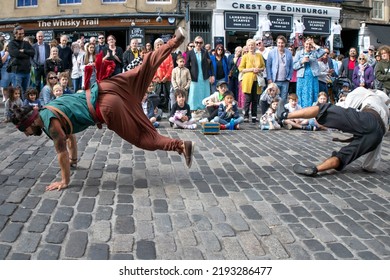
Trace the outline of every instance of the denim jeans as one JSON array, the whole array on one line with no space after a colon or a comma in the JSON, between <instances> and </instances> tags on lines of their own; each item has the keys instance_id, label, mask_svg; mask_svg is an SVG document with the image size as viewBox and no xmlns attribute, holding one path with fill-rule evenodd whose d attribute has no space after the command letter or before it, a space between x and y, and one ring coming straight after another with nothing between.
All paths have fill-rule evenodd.
<instances>
[{"instance_id":1,"label":"denim jeans","mask_svg":"<svg viewBox=\"0 0 390 280\"><path fill-rule=\"evenodd\" d=\"M289 85L289 81L277 81L275 82L277 86L278 86L280 91L280 95L281 99L285 100L286 101L287 101Z\"/></svg>"},{"instance_id":2,"label":"denim jeans","mask_svg":"<svg viewBox=\"0 0 390 280\"><path fill-rule=\"evenodd\" d=\"M230 119L228 120L223 119L218 116L216 116L213 120L214 122L219 123L225 125L231 124L230 123ZM234 126L243 122L244 120L245 119L241 116L235 119L234 120Z\"/></svg>"},{"instance_id":3,"label":"denim jeans","mask_svg":"<svg viewBox=\"0 0 390 280\"><path fill-rule=\"evenodd\" d=\"M30 73L15 73L15 83L14 87L19 86L22 88L22 94L21 98L23 98L24 99L26 97L23 97L26 90L30 85Z\"/></svg>"},{"instance_id":4,"label":"denim jeans","mask_svg":"<svg viewBox=\"0 0 390 280\"><path fill-rule=\"evenodd\" d=\"M82 81L82 76L78 77L80 78L72 79L73 90L75 93L79 90L81 89Z\"/></svg>"}]
</instances>

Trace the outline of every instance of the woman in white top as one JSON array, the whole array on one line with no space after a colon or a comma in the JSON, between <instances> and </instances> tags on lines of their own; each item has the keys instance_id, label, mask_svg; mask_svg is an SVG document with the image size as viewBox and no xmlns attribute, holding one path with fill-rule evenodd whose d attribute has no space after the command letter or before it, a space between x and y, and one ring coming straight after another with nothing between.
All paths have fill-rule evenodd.
<instances>
[{"instance_id":1,"label":"woman in white top","mask_svg":"<svg viewBox=\"0 0 390 280\"><path fill-rule=\"evenodd\" d=\"M96 74L95 61L96 59L95 44L91 43L87 43L86 45L85 43L85 50L84 61L82 65L81 64L81 69L83 74L82 77L83 77L82 82L82 87L83 89L88 88L96 81ZM87 69L90 68L90 75L85 73L85 69L87 66ZM86 76L90 77L88 78L88 87L85 84Z\"/></svg>"}]
</instances>

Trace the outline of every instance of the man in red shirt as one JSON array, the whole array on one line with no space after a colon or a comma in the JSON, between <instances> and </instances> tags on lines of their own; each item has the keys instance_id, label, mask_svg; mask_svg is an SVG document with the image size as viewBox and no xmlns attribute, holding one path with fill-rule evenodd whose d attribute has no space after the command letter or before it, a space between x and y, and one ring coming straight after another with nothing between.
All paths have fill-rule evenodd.
<instances>
[{"instance_id":1,"label":"man in red shirt","mask_svg":"<svg viewBox=\"0 0 390 280\"><path fill-rule=\"evenodd\" d=\"M358 64L357 55L358 55L357 50L355 47L351 47L349 51L349 57L345 58L342 60L342 64L339 73L341 74L338 76L343 77L347 77L351 82L352 80L352 76L355 66L359 65Z\"/></svg>"}]
</instances>

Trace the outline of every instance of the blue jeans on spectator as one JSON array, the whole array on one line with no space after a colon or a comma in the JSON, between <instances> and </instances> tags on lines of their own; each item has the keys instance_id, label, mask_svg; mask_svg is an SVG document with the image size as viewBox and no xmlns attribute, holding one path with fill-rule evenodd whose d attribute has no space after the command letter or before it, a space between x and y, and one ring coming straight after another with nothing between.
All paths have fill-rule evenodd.
<instances>
[{"instance_id":1,"label":"blue jeans on spectator","mask_svg":"<svg viewBox=\"0 0 390 280\"><path fill-rule=\"evenodd\" d=\"M228 120L224 120L226 119L221 118L218 116L216 116L213 120L213 122L219 123L225 125L229 125L230 123L230 119ZM245 119L241 116L235 119L234 120L234 126L243 122L244 120Z\"/></svg>"},{"instance_id":2,"label":"blue jeans on spectator","mask_svg":"<svg viewBox=\"0 0 390 280\"><path fill-rule=\"evenodd\" d=\"M18 86L22 88L22 93L21 98L24 99L25 99L24 94L26 90L30 85L30 73L16 73L14 74L15 80L15 85L13 86L17 87Z\"/></svg>"},{"instance_id":3,"label":"blue jeans on spectator","mask_svg":"<svg viewBox=\"0 0 390 280\"><path fill-rule=\"evenodd\" d=\"M234 96L234 100L238 100L238 90L239 82L237 77L231 77L229 80L229 85L228 83L229 90L231 90L233 92Z\"/></svg>"},{"instance_id":4,"label":"blue jeans on spectator","mask_svg":"<svg viewBox=\"0 0 390 280\"><path fill-rule=\"evenodd\" d=\"M78 78L74 79L72 78L73 91L76 93L77 91L81 89L82 81L82 76L81 76Z\"/></svg>"},{"instance_id":5,"label":"blue jeans on spectator","mask_svg":"<svg viewBox=\"0 0 390 280\"><path fill-rule=\"evenodd\" d=\"M278 87L280 91L280 95L281 99L282 99L287 102L288 93L289 85L289 81L277 81L275 82Z\"/></svg>"},{"instance_id":6,"label":"blue jeans on spectator","mask_svg":"<svg viewBox=\"0 0 390 280\"><path fill-rule=\"evenodd\" d=\"M327 83L320 81L319 82L319 92L326 92L324 93L328 94L328 88Z\"/></svg>"}]
</instances>

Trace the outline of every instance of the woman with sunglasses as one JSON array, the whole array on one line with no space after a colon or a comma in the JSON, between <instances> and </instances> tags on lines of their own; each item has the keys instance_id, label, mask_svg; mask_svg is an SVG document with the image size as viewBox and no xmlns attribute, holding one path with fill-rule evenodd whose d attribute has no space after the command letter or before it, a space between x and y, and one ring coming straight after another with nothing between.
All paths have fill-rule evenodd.
<instances>
[{"instance_id":1,"label":"woman with sunglasses","mask_svg":"<svg viewBox=\"0 0 390 280\"><path fill-rule=\"evenodd\" d=\"M182 55L185 61L186 61L187 55L189 52L193 50L195 46L194 42L190 42L187 44L187 48L186 51L182 53Z\"/></svg>"},{"instance_id":2,"label":"woman with sunglasses","mask_svg":"<svg viewBox=\"0 0 390 280\"><path fill-rule=\"evenodd\" d=\"M368 63L368 57L363 53L361 53L358 58L358 64L354 69L352 76L352 80L355 87L355 88L360 87L364 87L368 89L372 88L375 77L374 74L374 70Z\"/></svg>"},{"instance_id":3,"label":"woman with sunglasses","mask_svg":"<svg viewBox=\"0 0 390 280\"><path fill-rule=\"evenodd\" d=\"M54 94L53 93L53 88L58 82L58 78L55 72L53 71L49 71L46 77L46 84L42 89L40 93L40 98L42 106L46 105L48 103L56 98Z\"/></svg>"},{"instance_id":4,"label":"woman with sunglasses","mask_svg":"<svg viewBox=\"0 0 390 280\"><path fill-rule=\"evenodd\" d=\"M210 95L210 83L213 84L215 80L213 67L211 67L211 62L210 57L207 51L203 47L204 41L201 36L197 36L194 41L195 48L188 52L185 67L189 69L191 74L191 82L188 103L190 106L191 110L202 110L206 107L202 104L202 100Z\"/></svg>"},{"instance_id":5,"label":"woman with sunglasses","mask_svg":"<svg viewBox=\"0 0 390 280\"><path fill-rule=\"evenodd\" d=\"M215 76L215 80L212 86L211 92L214 93L216 90L216 86L218 81L224 81L228 83L229 72L228 67L227 57L225 55L225 50L222 44L218 44L215 49L215 54L211 56L211 60L212 66L214 69Z\"/></svg>"}]
</instances>

